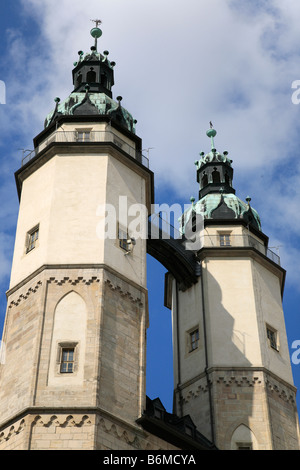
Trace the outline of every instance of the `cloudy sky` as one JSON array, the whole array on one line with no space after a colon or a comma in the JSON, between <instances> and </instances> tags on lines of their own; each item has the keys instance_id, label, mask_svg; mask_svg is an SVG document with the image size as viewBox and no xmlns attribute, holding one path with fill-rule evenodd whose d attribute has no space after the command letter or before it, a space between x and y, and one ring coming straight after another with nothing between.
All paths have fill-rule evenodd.
<instances>
[{"instance_id":1,"label":"cloudy sky","mask_svg":"<svg viewBox=\"0 0 300 470\"><path fill-rule=\"evenodd\" d=\"M42 130L45 117L54 108L54 97L66 98L72 90L71 72L78 50L89 51L92 42L89 32L93 24L90 19L101 18L103 35L99 42L99 50L110 50L109 59L116 61L114 95L123 97L122 105L130 111L137 120L137 133L143 140L144 149L150 148L150 165L155 174L156 203L188 203L191 196L197 197L198 191L194 162L202 151L208 152L211 144L205 134L211 120L218 133L214 143L219 151L227 150L234 163L234 186L241 200L251 195L252 204L261 216L263 231L270 239L270 246L279 251L287 276L284 300L289 345L300 338L299 306L300 302L300 219L298 207L300 199L300 168L299 147L300 107L297 103L297 91L291 85L300 78L300 2L292 0L148 0L11 0L1 4L1 30L0 79L5 85L5 103L0 89L0 305L0 330L5 316L5 292L8 287L18 207L13 173L19 168L23 149L32 149L32 138ZM170 348L170 314L155 303L150 292L159 289L161 306L163 302L163 271L154 260L149 259L150 312L148 392L152 398L158 394L170 410L172 397L172 368ZM300 386L300 365L293 364L296 387ZM165 368L163 378L157 379L157 364ZM162 345L158 348L158 329L164 332ZM160 275L150 276L155 269Z\"/></svg>"}]
</instances>

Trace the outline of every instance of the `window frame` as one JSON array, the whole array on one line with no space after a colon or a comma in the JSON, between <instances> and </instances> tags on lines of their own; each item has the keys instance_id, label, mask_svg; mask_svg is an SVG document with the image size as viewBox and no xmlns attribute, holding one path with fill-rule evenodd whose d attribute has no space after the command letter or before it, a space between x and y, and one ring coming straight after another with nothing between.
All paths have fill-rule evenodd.
<instances>
[{"instance_id":1,"label":"window frame","mask_svg":"<svg viewBox=\"0 0 300 470\"><path fill-rule=\"evenodd\" d=\"M79 349L78 342L60 342L58 344L56 366L56 371L58 376L65 376L76 375L78 368L78 359ZM62 370L63 358L63 353L67 350L72 350L73 352L73 360L68 362L72 362L73 366L71 371L64 371Z\"/></svg>"},{"instance_id":2,"label":"window frame","mask_svg":"<svg viewBox=\"0 0 300 470\"><path fill-rule=\"evenodd\" d=\"M60 372L62 374L67 374L74 373L75 355L75 348L73 347L63 347L61 350ZM67 357L65 359L65 355L66 353ZM72 355L70 360L70 354Z\"/></svg>"},{"instance_id":3,"label":"window frame","mask_svg":"<svg viewBox=\"0 0 300 470\"><path fill-rule=\"evenodd\" d=\"M31 252L36 248L37 248L39 244L39 240L40 228L39 224L38 224L35 226L30 230L26 233L25 248L25 254L27 254ZM32 240L32 236L34 235L36 234L38 235L33 237L35 238Z\"/></svg>"},{"instance_id":4,"label":"window frame","mask_svg":"<svg viewBox=\"0 0 300 470\"><path fill-rule=\"evenodd\" d=\"M192 352L199 348L199 329L198 327L189 333L190 339L190 352Z\"/></svg>"},{"instance_id":5,"label":"window frame","mask_svg":"<svg viewBox=\"0 0 300 470\"><path fill-rule=\"evenodd\" d=\"M219 239L219 245L222 247L228 247L232 246L231 241L231 232L220 232L218 233ZM222 243L222 239L224 237L223 241Z\"/></svg>"},{"instance_id":6,"label":"window frame","mask_svg":"<svg viewBox=\"0 0 300 470\"><path fill-rule=\"evenodd\" d=\"M195 325L194 327L189 329L186 333L186 347L185 351L187 356L191 354L200 349L200 330L199 325ZM196 337L194 340L192 336L196 333Z\"/></svg>"},{"instance_id":7,"label":"window frame","mask_svg":"<svg viewBox=\"0 0 300 470\"><path fill-rule=\"evenodd\" d=\"M279 338L278 331L274 328L268 324L266 324L266 332L268 344L270 348L278 352L279 352Z\"/></svg>"},{"instance_id":8,"label":"window frame","mask_svg":"<svg viewBox=\"0 0 300 470\"><path fill-rule=\"evenodd\" d=\"M92 128L78 128L75 130L76 142L83 143L91 142L92 140ZM82 134L82 137L79 136Z\"/></svg>"}]
</instances>

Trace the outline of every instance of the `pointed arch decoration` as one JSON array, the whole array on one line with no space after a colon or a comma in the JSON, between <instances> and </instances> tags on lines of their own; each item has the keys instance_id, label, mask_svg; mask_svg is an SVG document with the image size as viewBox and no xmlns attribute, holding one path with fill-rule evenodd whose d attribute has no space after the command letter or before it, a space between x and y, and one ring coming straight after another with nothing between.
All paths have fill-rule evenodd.
<instances>
[{"instance_id":1,"label":"pointed arch decoration","mask_svg":"<svg viewBox=\"0 0 300 470\"><path fill-rule=\"evenodd\" d=\"M258 450L258 444L255 436L252 430L248 426L243 423L237 426L232 434L230 448L231 446L231 450Z\"/></svg>"},{"instance_id":2,"label":"pointed arch decoration","mask_svg":"<svg viewBox=\"0 0 300 470\"><path fill-rule=\"evenodd\" d=\"M57 303L54 311L52 329L52 335L48 379L48 385L56 385L61 384L66 378L74 383L79 384L83 383L84 373L84 361L86 342L87 308L85 301L81 295L75 291L72 290L62 296ZM62 353L65 348L73 349L73 356L74 366L71 373L65 374L61 368Z\"/></svg>"}]
</instances>

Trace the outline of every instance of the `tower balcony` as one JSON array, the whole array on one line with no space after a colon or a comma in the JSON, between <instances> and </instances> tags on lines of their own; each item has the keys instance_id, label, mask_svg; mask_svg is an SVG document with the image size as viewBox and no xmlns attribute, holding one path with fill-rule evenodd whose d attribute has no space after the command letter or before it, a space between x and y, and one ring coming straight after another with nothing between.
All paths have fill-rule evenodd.
<instances>
[{"instance_id":1,"label":"tower balcony","mask_svg":"<svg viewBox=\"0 0 300 470\"><path fill-rule=\"evenodd\" d=\"M200 238L201 247L204 248L233 249L231 248L253 248L262 254L275 263L280 266L280 259L279 255L274 252L259 240L253 236L249 234L232 234L221 233L216 235L201 235Z\"/></svg>"},{"instance_id":2,"label":"tower balcony","mask_svg":"<svg viewBox=\"0 0 300 470\"><path fill-rule=\"evenodd\" d=\"M134 147L130 145L112 130L84 131L81 132L77 130L67 131L58 130L53 132L46 138L36 145L35 149L23 156L22 161L22 167L48 147L54 143L64 143L86 145L94 145L98 143L111 143L118 147L123 152L124 152L147 168L149 168L149 159Z\"/></svg>"}]
</instances>

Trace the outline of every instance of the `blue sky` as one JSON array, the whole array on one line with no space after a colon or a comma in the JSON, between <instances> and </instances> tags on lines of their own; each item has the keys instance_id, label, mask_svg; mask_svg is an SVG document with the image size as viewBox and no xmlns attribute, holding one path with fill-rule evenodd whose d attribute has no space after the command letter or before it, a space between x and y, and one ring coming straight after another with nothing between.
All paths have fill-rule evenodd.
<instances>
[{"instance_id":1,"label":"blue sky","mask_svg":"<svg viewBox=\"0 0 300 470\"><path fill-rule=\"evenodd\" d=\"M72 90L71 72L78 50L88 51L92 44L89 33L92 18L101 17L103 34L98 47L110 50L110 58L116 62L114 96L123 96L122 105L129 110L138 121L137 132L142 139L144 148L152 147L150 154L151 169L155 172L156 202L188 204L191 196L197 197L198 191L194 162L200 151L209 151L209 141L204 134L211 119L218 132L215 142L218 151L228 150L234 165L234 186L241 200L251 195L253 205L261 217L263 230L270 239L270 246L278 247L283 267L287 270L284 305L289 345L300 338L300 239L300 220L298 207L300 198L299 120L300 106L292 103L292 82L300 79L300 6L298 0L277 0L256 2L244 0L188 0L184 2L159 0L89 0L82 2L75 0L12 0L1 4L0 31L2 48L0 58L0 79L6 84L6 104L0 104L0 291L0 329L3 324L6 306L5 292L8 287L18 209L18 202L13 173L20 167L22 148L32 149L32 138L42 130L45 117L54 108L54 97L66 98ZM150 325L148 337L147 393L153 398L158 395L171 411L173 389L172 378L171 323L170 312L163 308L164 269L154 259L149 259ZM292 364L296 388L300 386L300 365Z\"/></svg>"}]
</instances>

